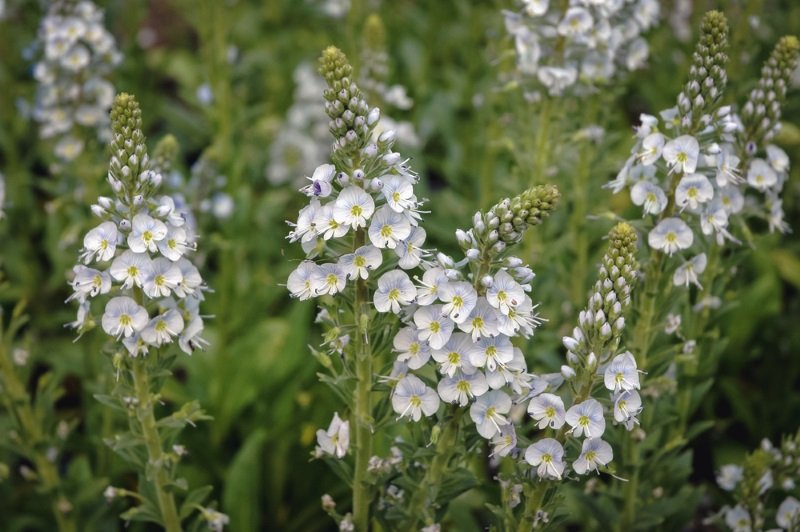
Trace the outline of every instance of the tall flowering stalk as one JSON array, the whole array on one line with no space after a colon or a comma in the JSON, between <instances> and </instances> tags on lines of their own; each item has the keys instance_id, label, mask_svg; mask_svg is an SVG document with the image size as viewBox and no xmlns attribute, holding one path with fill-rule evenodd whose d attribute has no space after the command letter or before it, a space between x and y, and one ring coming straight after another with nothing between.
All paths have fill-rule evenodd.
<instances>
[{"instance_id":1,"label":"tall flowering stalk","mask_svg":"<svg viewBox=\"0 0 800 532\"><path fill-rule=\"evenodd\" d=\"M125 93L115 98L111 113L112 139L108 178L114 197L99 197L91 212L104 221L87 233L71 283L74 292L70 299L79 303L78 318L71 324L81 335L94 326L93 308L104 301L100 324L110 339L110 348L117 379L113 397L100 397L104 404L115 404L129 415L130 431L113 437L108 443L117 453L137 467L149 488L137 493L129 489L109 487L106 493L109 500L121 495L136 498L140 503L123 514L123 518L155 521L171 532L181 530L183 520L197 508L213 528L227 519L221 513L198 506L209 490L202 488L187 495L185 505L178 507L175 492L187 489L185 480L176 477L177 467L186 450L175 441L181 429L207 417L194 401L165 417L158 418L156 410L164 377L176 359L170 348L176 343L187 355L207 344L202 337L203 321L199 308L206 287L198 270L187 257L196 247L184 228L186 221L170 196L156 195L164 177L152 169L142 132L141 112L135 98Z\"/></svg>"},{"instance_id":2,"label":"tall flowering stalk","mask_svg":"<svg viewBox=\"0 0 800 532\"><path fill-rule=\"evenodd\" d=\"M62 162L72 161L83 151L86 140L94 136L104 142L108 140L109 130L108 112L114 97L114 87L108 80L109 75L122 59L114 38L105 28L103 22L103 12L89 0L58 0L51 3L39 29L39 42L44 55L35 66L33 72L38 84L34 117L40 124L40 136L45 139L56 139L55 154Z\"/></svg>"},{"instance_id":3,"label":"tall flowering stalk","mask_svg":"<svg viewBox=\"0 0 800 532\"><path fill-rule=\"evenodd\" d=\"M738 117L733 107L723 104L726 76L728 25L723 14L713 11L705 14L689 77L674 107L661 112L659 117L643 115L632 154L619 174L608 186L618 192L628 187L633 203L642 207L650 252L645 268L645 286L637 303L637 316L631 344L640 366L647 371L655 369L662 374L661 381L675 379L664 374L676 361L680 363L677 422L669 433L668 448L680 449L685 440L689 418L699 399L695 384L702 367L706 373L712 372L715 348L707 328L712 309L720 306L724 279L718 279L723 259L740 249L740 238L752 238L746 222L754 216L768 220L771 230L785 230L779 196L788 167L788 156L775 146L763 146L776 130L789 74L796 64L798 52L797 40L791 37L782 39L762 72L762 79ZM631 443L629 461L635 468L630 482L623 487L626 501L622 527L633 526L638 505L641 461L637 446ZM659 329L677 335L683 345L663 349L657 348ZM665 317L671 306L673 286L679 291L678 312ZM764 194L765 200L753 201L750 197ZM696 297L691 298L691 286L697 287ZM766 150L767 159L755 157ZM682 315L688 323L682 329ZM649 393L660 395L655 388Z\"/></svg>"},{"instance_id":4,"label":"tall flowering stalk","mask_svg":"<svg viewBox=\"0 0 800 532\"><path fill-rule=\"evenodd\" d=\"M394 132L386 131L373 141L373 132L380 118L380 110L368 106L352 77L352 69L343 53L335 47L329 47L322 54L319 68L328 85L324 93L334 143L332 147L332 163L318 167L302 190L309 198L309 204L303 208L289 236L290 242L300 241L308 257L289 276L287 285L293 296L302 299L324 296L320 318L327 330L325 348L330 355L342 355L339 366L322 354L323 361L336 375L353 380L355 385L338 387L351 409L349 421L341 422L336 415L329 431L319 434L320 451L342 459L349 448L350 426L355 457L352 476L353 503L352 522L357 530L368 530L370 504L375 494L367 476L375 428L373 413L374 361L386 347L384 330L392 327L391 314L415 299L414 285L405 270L416 267L424 256L425 231L419 225L419 202L413 190L417 177L398 153L392 151Z\"/></svg>"}]
</instances>

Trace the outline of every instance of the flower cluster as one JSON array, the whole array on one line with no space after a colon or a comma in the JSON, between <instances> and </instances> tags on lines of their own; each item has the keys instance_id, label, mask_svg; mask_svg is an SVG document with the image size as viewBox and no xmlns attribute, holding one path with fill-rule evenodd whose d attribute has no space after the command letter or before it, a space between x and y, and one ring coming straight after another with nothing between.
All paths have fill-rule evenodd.
<instances>
[{"instance_id":1,"label":"flower cluster","mask_svg":"<svg viewBox=\"0 0 800 532\"><path fill-rule=\"evenodd\" d=\"M206 344L201 337L204 322L198 310L206 288L198 270L185 255L196 248L192 236L185 230L185 219L170 196L156 196L163 177L151 169L141 128L141 113L137 102L129 94L120 94L115 99L111 112L112 134L112 156L109 168L108 179L116 198L100 197L92 209L93 214L105 220L85 235L83 248L71 282L74 292L70 299L79 301L78 317L71 325L81 333L92 324L91 304L97 296L108 295L101 321L102 328L108 334L124 344L130 355L134 357L175 341L187 354Z\"/></svg>"},{"instance_id":2,"label":"flower cluster","mask_svg":"<svg viewBox=\"0 0 800 532\"><path fill-rule=\"evenodd\" d=\"M796 530L800 525L800 505L797 481L800 476L800 432L791 437L784 438L779 448L768 440L764 440L759 448L746 457L742 465L728 464L721 467L717 475L717 484L724 490L731 493L737 505L723 507L719 514L712 519L722 519L728 528L736 532L748 532L752 530L763 530L768 520L772 519L780 530ZM771 503L777 505L777 509L770 507Z\"/></svg>"},{"instance_id":3,"label":"flower cluster","mask_svg":"<svg viewBox=\"0 0 800 532\"><path fill-rule=\"evenodd\" d=\"M40 137L58 139L55 149L56 156L63 161L71 161L82 152L86 136L83 129L94 130L103 141L108 137L108 112L114 97L114 89L107 79L111 71L121 60L121 55L117 49L114 39L103 25L103 14L92 1L82 0L77 2L63 1L52 2L41 24L39 37L44 56L34 67L33 73L38 85L34 117L40 124Z\"/></svg>"},{"instance_id":4,"label":"flower cluster","mask_svg":"<svg viewBox=\"0 0 800 532\"><path fill-rule=\"evenodd\" d=\"M608 464L613 458L612 446L601 439L606 427L606 420L603 403L593 397L596 377L602 374L604 386L610 394L609 415L613 421L631 430L638 424L637 416L643 406L638 391L640 384L636 361L630 352L618 353L625 322L623 314L631 302L631 291L638 267L635 257L637 241L636 233L630 225L621 222L609 232L609 244L599 269L599 277L589 297L587 307L580 312L578 326L574 328L572 335L562 338L567 352L567 365L561 367L561 375L573 391L572 406L566 410L562 396L555 393L559 390L561 381L551 379L546 387L535 390L528 406L528 412L537 423L538 428L559 430L554 437L539 439L526 449L525 460L534 467L539 478L561 479L566 464L564 444L567 436L584 437L580 454L571 465L577 474L586 474Z\"/></svg>"},{"instance_id":5,"label":"flower cluster","mask_svg":"<svg viewBox=\"0 0 800 532\"><path fill-rule=\"evenodd\" d=\"M742 209L743 198L738 186L741 181L738 169L739 161L735 154L722 148L732 141L737 126L730 108L718 106L726 81L725 70L728 26L722 13L711 11L703 19L701 38L694 54L689 80L678 98L678 105L661 113L662 123L654 116L644 115L636 133L637 141L629 158L615 180L606 185L617 193L628 186L633 203L642 207L644 216L657 216L657 223L647 236L650 247L670 255L690 248L695 241L695 233L689 224L699 225L702 234L715 237L720 245L726 240L737 241L728 230L729 217ZM705 267L705 256L701 254L686 262L683 274L675 277L676 284L698 283L696 276Z\"/></svg>"},{"instance_id":6,"label":"flower cluster","mask_svg":"<svg viewBox=\"0 0 800 532\"><path fill-rule=\"evenodd\" d=\"M515 41L518 73L525 78L534 80L552 96L559 96L572 88L583 89L611 81L620 69L631 71L639 69L645 64L649 52L647 42L640 35L658 22L660 4L655 0L625 0L614 2L596 2L584 0L571 0L567 3L547 0L521 0L521 9L516 12L504 11L506 29Z\"/></svg>"},{"instance_id":7,"label":"flower cluster","mask_svg":"<svg viewBox=\"0 0 800 532\"><path fill-rule=\"evenodd\" d=\"M511 343L514 337L529 338L541 321L529 293L534 274L519 258L506 254L508 246L518 243L528 226L537 224L550 214L559 198L557 188L550 186L535 187L512 199L505 199L485 213L477 212L473 218L473 226L467 231L458 230L456 236L465 256L458 262L439 252L435 260L425 264L425 271L416 287L409 286L408 296L417 303L403 312L404 327L394 337L393 344L397 357L395 372L399 379L392 393L392 405L400 416L418 421L422 415L433 416L441 401L467 407L479 434L493 443L497 455L506 456L514 449L516 441L515 429L509 417L513 400L521 400L537 386L527 367L522 351ZM432 359L439 376L435 391L410 371L421 370Z\"/></svg>"},{"instance_id":8,"label":"flower cluster","mask_svg":"<svg viewBox=\"0 0 800 532\"><path fill-rule=\"evenodd\" d=\"M311 172L315 167L324 162L329 146L328 119L324 109L324 101L321 95L325 88L325 82L314 70L313 66L307 63L301 63L294 71L295 90L291 107L287 111L286 120L271 145L269 162L265 170L265 176L270 184L278 186L287 183L294 178Z\"/></svg>"},{"instance_id":9,"label":"flower cluster","mask_svg":"<svg viewBox=\"0 0 800 532\"><path fill-rule=\"evenodd\" d=\"M765 146L766 158L754 158L764 140L769 138L776 127L788 77L797 60L798 44L795 38L782 39L763 71L760 88L753 91L740 119L729 106L719 106L726 82L727 23L722 13L711 11L703 19L701 38L694 54L688 82L679 95L677 106L661 112L659 117L642 115L631 154L617 178L606 186L617 192L629 187L631 201L643 209L643 215L656 217L656 224L647 236L650 247L669 255L692 248L698 232L709 239L699 246L705 248L713 242L721 246L728 242L739 243L730 230L731 218L747 213L746 192L753 190L766 194L767 214L771 230L786 230L779 194L787 175L789 164L788 156L776 145ZM701 252L688 259L675 272L673 280L676 285L700 284L697 277L706 267L706 254Z\"/></svg>"},{"instance_id":10,"label":"flower cluster","mask_svg":"<svg viewBox=\"0 0 800 532\"><path fill-rule=\"evenodd\" d=\"M770 231L788 232L789 228L784 219L781 196L781 192L789 174L789 159L786 153L776 145L768 143L780 129L781 107L786 97L787 87L792 74L797 67L800 54L800 43L796 37L788 36L781 39L777 44L770 57L763 67L757 87L752 90L740 113L741 127L737 133L736 146L742 161L743 175L749 186L764 194L764 208L762 212L769 224Z\"/></svg>"},{"instance_id":11,"label":"flower cluster","mask_svg":"<svg viewBox=\"0 0 800 532\"><path fill-rule=\"evenodd\" d=\"M287 284L292 295L300 299L339 293L344 290L348 281L366 280L385 263L395 259L400 269L384 268L374 295L375 309L381 312L398 311L400 306L410 304L414 298L413 284L405 270L417 267L425 253L422 247L426 236L424 230L418 226L420 202L413 192L418 176L409 169L401 155L391 150L394 140L393 131L384 132L374 143L370 138L380 116L378 108L369 109L356 84L349 79L351 68L340 51L332 47L325 51L321 60L321 71L328 81L326 110L330 118L330 128L335 137L334 158L340 164L323 164L307 179L311 182L300 190L310 198L309 204L302 209L288 237L291 242L300 241L309 258L326 257L335 258L336 262L303 261L290 275Z\"/></svg>"}]
</instances>

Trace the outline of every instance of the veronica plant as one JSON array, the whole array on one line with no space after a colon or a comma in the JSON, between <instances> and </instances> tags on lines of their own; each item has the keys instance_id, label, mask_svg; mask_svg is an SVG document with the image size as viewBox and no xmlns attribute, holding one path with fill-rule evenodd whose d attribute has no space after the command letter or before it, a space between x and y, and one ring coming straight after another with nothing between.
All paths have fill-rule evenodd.
<instances>
[{"instance_id":1,"label":"veronica plant","mask_svg":"<svg viewBox=\"0 0 800 532\"><path fill-rule=\"evenodd\" d=\"M721 467L717 475L717 483L720 488L728 493L735 503L733 507L725 505L718 514L708 521L724 524L728 529L737 532L744 532L754 530L762 530L774 523L781 530L796 530L800 525L800 503L797 483L800 478L800 431L797 434L783 438L780 446L773 445L768 439L764 439L760 447L745 457L741 465L735 464L728 464Z\"/></svg>"},{"instance_id":2,"label":"veronica plant","mask_svg":"<svg viewBox=\"0 0 800 532\"><path fill-rule=\"evenodd\" d=\"M188 403L165 417L157 417L156 408L161 399L160 390L176 358L171 348L177 346L188 354L207 344L201 336L204 326L199 308L206 287L199 272L188 257L196 247L184 228L185 219L171 197L157 195L164 177L151 168L142 130L141 112L135 99L126 93L115 98L111 113L112 139L108 178L114 197L99 197L91 212L104 221L87 233L71 283L74 292L70 299L79 303L78 318L71 324L81 335L95 325L94 308L102 304L101 327L107 335L117 380L112 396L99 396L101 402L127 413L130 430L109 440L111 448L137 468L141 475L141 490L111 487L106 490L107 499L123 496L135 498L139 503L123 514L123 518L156 522L171 531L181 530L183 523L196 509L212 528L219 529L227 518L221 513L199 505L210 493L208 486L188 493L179 507L176 494L187 489L187 482L177 476L177 467L187 450L175 440L183 428L207 418L196 402Z\"/></svg>"},{"instance_id":3,"label":"veronica plant","mask_svg":"<svg viewBox=\"0 0 800 532\"><path fill-rule=\"evenodd\" d=\"M42 19L39 35L43 56L33 69L38 86L34 117L40 124L40 136L45 139L56 139L55 154L62 162L72 161L82 152L87 138L94 136L105 142L109 135L108 113L114 97L114 87L108 80L109 75L122 59L114 38L105 28L103 22L103 13L92 1L59 0L49 4L46 16Z\"/></svg>"}]
</instances>

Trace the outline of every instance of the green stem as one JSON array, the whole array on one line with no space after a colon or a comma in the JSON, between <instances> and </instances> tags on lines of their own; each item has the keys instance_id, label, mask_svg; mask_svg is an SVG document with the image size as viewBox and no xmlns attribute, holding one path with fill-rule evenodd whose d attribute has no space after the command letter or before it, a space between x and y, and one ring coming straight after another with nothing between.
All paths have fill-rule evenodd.
<instances>
[{"instance_id":1,"label":"green stem","mask_svg":"<svg viewBox=\"0 0 800 532\"><path fill-rule=\"evenodd\" d=\"M547 493L551 486L549 481L544 481L540 480L533 489L532 494L526 493L524 511L516 530L519 532L530 532L533 528L536 518L537 512L542 509L542 504Z\"/></svg>"},{"instance_id":2,"label":"green stem","mask_svg":"<svg viewBox=\"0 0 800 532\"><path fill-rule=\"evenodd\" d=\"M542 98L534 147L533 161L530 185L532 186L541 181L549 164L550 154L549 145L551 124L553 107L551 99L546 96Z\"/></svg>"},{"instance_id":3,"label":"green stem","mask_svg":"<svg viewBox=\"0 0 800 532\"><path fill-rule=\"evenodd\" d=\"M77 528L74 519L60 508L62 501L66 501L61 492L60 478L56 467L41 450L45 440L42 429L31 405L30 398L9 357L5 345L0 344L0 379L4 391L3 398L9 412L19 426L21 439L28 451L28 455L34 464L44 491L52 497L51 508L60 532L75 532Z\"/></svg>"},{"instance_id":4,"label":"green stem","mask_svg":"<svg viewBox=\"0 0 800 532\"><path fill-rule=\"evenodd\" d=\"M412 520L409 529L417 530L417 524L429 516L429 509L435 502L437 486L440 486L456 447L460 420L464 409L451 405L450 410L451 416L445 423L436 445L434 457L421 482L414 492L409 508L409 514Z\"/></svg>"},{"instance_id":5,"label":"green stem","mask_svg":"<svg viewBox=\"0 0 800 532\"><path fill-rule=\"evenodd\" d=\"M148 455L148 468L153 467L154 473L150 479L155 490L163 521L163 525L167 532L181 532L181 525L173 495L168 487L171 482L161 439L156 423L154 411L154 398L150 390L150 381L146 365L147 361L145 357L141 357L133 361L132 373L135 395L138 401L136 413L144 437ZM145 477L151 477L148 473Z\"/></svg>"},{"instance_id":6,"label":"green stem","mask_svg":"<svg viewBox=\"0 0 800 532\"><path fill-rule=\"evenodd\" d=\"M372 406L371 402L372 380L372 354L368 336L369 300L366 281L360 278L356 284L356 290L354 302L354 316L356 329L353 341L355 358L356 387L354 393L354 404L353 423L355 430L355 467L353 479L353 522L357 532L366 532L369 528L369 508L371 501L370 487L367 483L367 469L369 460L372 454ZM363 245L365 240L364 229L359 229L355 235L354 250Z\"/></svg>"}]
</instances>

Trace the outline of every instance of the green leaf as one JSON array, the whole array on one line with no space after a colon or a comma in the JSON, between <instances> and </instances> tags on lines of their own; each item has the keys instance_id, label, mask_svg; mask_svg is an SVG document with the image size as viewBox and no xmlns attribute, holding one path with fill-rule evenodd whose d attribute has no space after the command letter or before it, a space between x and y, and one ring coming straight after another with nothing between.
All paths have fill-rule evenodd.
<instances>
[{"instance_id":1,"label":"green leaf","mask_svg":"<svg viewBox=\"0 0 800 532\"><path fill-rule=\"evenodd\" d=\"M231 519L231 530L256 530L260 529L259 514L261 495L260 474L262 470L261 463L268 432L264 429L259 429L248 437L232 462L225 475L225 488L223 494L223 506Z\"/></svg>"},{"instance_id":2,"label":"green leaf","mask_svg":"<svg viewBox=\"0 0 800 532\"><path fill-rule=\"evenodd\" d=\"M188 517L194 511L196 505L202 505L213 490L213 486L204 486L193 490L189 493L180 507L179 516L182 520Z\"/></svg>"}]
</instances>

